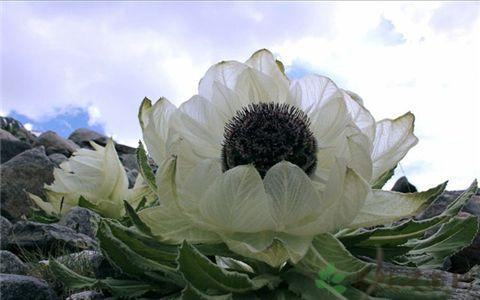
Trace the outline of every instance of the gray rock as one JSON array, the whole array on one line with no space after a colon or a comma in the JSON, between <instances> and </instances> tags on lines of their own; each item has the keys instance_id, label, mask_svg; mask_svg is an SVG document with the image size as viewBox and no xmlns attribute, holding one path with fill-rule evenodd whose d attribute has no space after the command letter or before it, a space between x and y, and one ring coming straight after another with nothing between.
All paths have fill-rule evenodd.
<instances>
[{"instance_id":1,"label":"gray rock","mask_svg":"<svg viewBox=\"0 0 480 300\"><path fill-rule=\"evenodd\" d=\"M19 140L15 140L1 139L0 142L0 163L3 163L8 161L12 158L21 153L32 148L31 147L30 145Z\"/></svg>"},{"instance_id":2,"label":"gray rock","mask_svg":"<svg viewBox=\"0 0 480 300\"><path fill-rule=\"evenodd\" d=\"M124 167L130 170L139 170L139 167L137 161L136 154L121 154L123 155L119 155L119 158L122 163Z\"/></svg>"},{"instance_id":3,"label":"gray rock","mask_svg":"<svg viewBox=\"0 0 480 300\"><path fill-rule=\"evenodd\" d=\"M412 193L417 192L417 188L412 184L408 181L407 177L403 176L398 179L394 185L391 190L394 191L404 193Z\"/></svg>"},{"instance_id":4,"label":"gray rock","mask_svg":"<svg viewBox=\"0 0 480 300\"><path fill-rule=\"evenodd\" d=\"M131 154L135 155L137 149L129 146L116 143L115 144L115 148L119 155L126 154Z\"/></svg>"},{"instance_id":5,"label":"gray rock","mask_svg":"<svg viewBox=\"0 0 480 300\"><path fill-rule=\"evenodd\" d=\"M105 297L103 293L96 291L84 291L79 293L73 294L66 298L66 300L100 300L105 299Z\"/></svg>"},{"instance_id":6,"label":"gray rock","mask_svg":"<svg viewBox=\"0 0 480 300\"><path fill-rule=\"evenodd\" d=\"M93 141L100 145L105 146L108 141L108 137L104 135L86 128L81 128L76 130L70 135L68 139L72 140L74 142L78 145L83 148L91 148L89 141ZM135 154L137 149L121 144L115 143L115 148L119 155L124 154Z\"/></svg>"},{"instance_id":7,"label":"gray rock","mask_svg":"<svg viewBox=\"0 0 480 300\"><path fill-rule=\"evenodd\" d=\"M11 232L12 228L12 225L9 220L1 216L0 217L0 249L3 250L8 248L9 240L9 236Z\"/></svg>"},{"instance_id":8,"label":"gray rock","mask_svg":"<svg viewBox=\"0 0 480 300\"><path fill-rule=\"evenodd\" d=\"M38 138L32 133L25 128L24 127L22 123L10 117L0 117L0 128L11 133L12 135L16 137L20 140L29 144L32 145L36 142Z\"/></svg>"},{"instance_id":9,"label":"gray rock","mask_svg":"<svg viewBox=\"0 0 480 300\"><path fill-rule=\"evenodd\" d=\"M9 132L5 130L0 128L0 139L3 140L15 141L19 141L20 140Z\"/></svg>"},{"instance_id":10,"label":"gray rock","mask_svg":"<svg viewBox=\"0 0 480 300\"><path fill-rule=\"evenodd\" d=\"M58 224L68 227L79 233L84 234L92 238L95 238L98 228L101 217L96 213L90 210L84 208L78 207L74 207L60 220Z\"/></svg>"},{"instance_id":11,"label":"gray rock","mask_svg":"<svg viewBox=\"0 0 480 300\"><path fill-rule=\"evenodd\" d=\"M439 287L447 288L452 292L448 295L448 299L453 300L471 300L480 299L480 285L473 283L474 277L470 274L456 274L434 269L423 269L394 265L387 262L382 262L381 267L377 272L373 280L387 283L395 280L396 277L410 278L414 282L430 282L432 288ZM392 289L398 289L398 286L392 285ZM373 288L372 294L375 295L375 288Z\"/></svg>"},{"instance_id":12,"label":"gray rock","mask_svg":"<svg viewBox=\"0 0 480 300\"><path fill-rule=\"evenodd\" d=\"M54 163L56 167L59 167L61 163L67 160L68 158L64 155L60 153L54 153L48 156L48 158Z\"/></svg>"},{"instance_id":13,"label":"gray rock","mask_svg":"<svg viewBox=\"0 0 480 300\"><path fill-rule=\"evenodd\" d=\"M58 298L53 291L44 281L34 277L28 276L8 274L0 274L0 281L1 299L4 300L53 300Z\"/></svg>"},{"instance_id":14,"label":"gray rock","mask_svg":"<svg viewBox=\"0 0 480 300\"><path fill-rule=\"evenodd\" d=\"M38 137L37 146L44 146L47 155L55 153L59 153L64 155L68 157L80 147L71 140L65 139L61 137L53 131L48 131L43 133Z\"/></svg>"},{"instance_id":15,"label":"gray rock","mask_svg":"<svg viewBox=\"0 0 480 300\"><path fill-rule=\"evenodd\" d=\"M85 128L79 128L74 131L67 139L71 140L78 145L83 148L85 147L90 148L90 141L93 141L101 145L106 145L107 141L108 141L108 137L92 130Z\"/></svg>"},{"instance_id":16,"label":"gray rock","mask_svg":"<svg viewBox=\"0 0 480 300\"><path fill-rule=\"evenodd\" d=\"M28 221L19 221L13 225L10 237L10 248L31 249L39 249L45 251L63 249L69 249L73 251L77 250L96 249L97 247L97 242L85 234L78 233L68 227L56 224L47 224Z\"/></svg>"},{"instance_id":17,"label":"gray rock","mask_svg":"<svg viewBox=\"0 0 480 300\"><path fill-rule=\"evenodd\" d=\"M28 269L26 265L15 255L9 251L1 250L0 251L0 273L25 275Z\"/></svg>"},{"instance_id":18,"label":"gray rock","mask_svg":"<svg viewBox=\"0 0 480 300\"><path fill-rule=\"evenodd\" d=\"M129 188L132 188L134 185L136 180L139 173L136 169L130 170L127 169L126 172L129 184Z\"/></svg>"},{"instance_id":19,"label":"gray rock","mask_svg":"<svg viewBox=\"0 0 480 300\"><path fill-rule=\"evenodd\" d=\"M0 183L1 207L1 214L12 220L18 219L23 215L27 213L33 204L25 192L26 191L43 197L43 187L45 183L49 184L54 181L53 173L54 165L45 154L43 147L39 147L23 152L0 166L0 175L2 179Z\"/></svg>"}]
</instances>

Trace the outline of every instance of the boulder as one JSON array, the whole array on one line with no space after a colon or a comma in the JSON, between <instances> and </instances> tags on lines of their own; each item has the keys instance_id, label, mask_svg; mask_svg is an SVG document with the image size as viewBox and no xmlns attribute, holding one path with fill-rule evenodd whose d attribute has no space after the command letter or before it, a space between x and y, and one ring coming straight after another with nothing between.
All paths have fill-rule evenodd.
<instances>
[{"instance_id":1,"label":"boulder","mask_svg":"<svg viewBox=\"0 0 480 300\"><path fill-rule=\"evenodd\" d=\"M136 180L139 173L136 169L130 170L129 171L127 168L126 173L128 180L129 184L129 188L132 188L134 185Z\"/></svg>"},{"instance_id":2,"label":"boulder","mask_svg":"<svg viewBox=\"0 0 480 300\"><path fill-rule=\"evenodd\" d=\"M97 243L95 240L84 234L78 233L68 227L56 224L47 224L28 221L19 221L13 225L9 241L10 249L43 250L47 252L62 249L76 251L80 250L93 249L97 249Z\"/></svg>"},{"instance_id":3,"label":"boulder","mask_svg":"<svg viewBox=\"0 0 480 300\"><path fill-rule=\"evenodd\" d=\"M0 128L11 133L12 135L16 137L20 140L29 144L32 145L36 142L38 138L32 133L25 128L21 122L10 117L0 117Z\"/></svg>"},{"instance_id":4,"label":"boulder","mask_svg":"<svg viewBox=\"0 0 480 300\"><path fill-rule=\"evenodd\" d=\"M9 132L5 130L0 128L0 139L3 140L15 141L19 141L20 140Z\"/></svg>"},{"instance_id":5,"label":"boulder","mask_svg":"<svg viewBox=\"0 0 480 300\"><path fill-rule=\"evenodd\" d=\"M421 269L395 265L385 262L384 261L376 273L379 277L377 280L388 283L393 278L400 276L409 278L414 282L431 282L431 287L440 286L451 288L451 293L448 297L448 299L455 300L469 300L480 299L480 285L472 283L475 278L470 274L456 274L434 269ZM396 285L391 285L392 289L398 289L402 286ZM376 287L372 283L372 292L375 293L374 291ZM397 290L400 292L401 296L401 290Z\"/></svg>"},{"instance_id":6,"label":"boulder","mask_svg":"<svg viewBox=\"0 0 480 300\"><path fill-rule=\"evenodd\" d=\"M0 273L25 275L28 269L26 265L15 255L9 251L1 250L0 251Z\"/></svg>"},{"instance_id":7,"label":"boulder","mask_svg":"<svg viewBox=\"0 0 480 300\"><path fill-rule=\"evenodd\" d=\"M68 227L72 229L78 233L84 234L92 238L95 238L98 228L101 217L96 213L90 210L84 208L78 207L74 207L60 220L58 224Z\"/></svg>"},{"instance_id":8,"label":"boulder","mask_svg":"<svg viewBox=\"0 0 480 300\"><path fill-rule=\"evenodd\" d=\"M83 148L91 148L90 143L88 142L92 141L100 145L105 146L108 141L108 137L104 135L89 129L81 128L74 131L68 138L74 142L78 145ZM115 148L119 155L124 154L136 154L136 148L131 147L121 144L115 143Z\"/></svg>"},{"instance_id":9,"label":"boulder","mask_svg":"<svg viewBox=\"0 0 480 300\"><path fill-rule=\"evenodd\" d=\"M105 295L103 293L96 291L84 291L82 292L73 294L66 298L66 300L100 300L105 299Z\"/></svg>"},{"instance_id":10,"label":"boulder","mask_svg":"<svg viewBox=\"0 0 480 300\"><path fill-rule=\"evenodd\" d=\"M59 153L55 153L48 156L48 158L54 163L56 167L59 167L61 163L67 160L68 158L63 154Z\"/></svg>"},{"instance_id":11,"label":"boulder","mask_svg":"<svg viewBox=\"0 0 480 300\"><path fill-rule=\"evenodd\" d=\"M33 204L25 192L26 191L43 197L43 185L52 183L54 179L53 174L54 165L45 154L43 147L39 147L28 150L16 156L0 166L0 175L2 179L0 183L1 203L1 214L12 220L18 219L23 215L27 213Z\"/></svg>"},{"instance_id":12,"label":"boulder","mask_svg":"<svg viewBox=\"0 0 480 300\"><path fill-rule=\"evenodd\" d=\"M44 146L47 155L51 154L56 153L62 154L68 157L80 147L71 140L65 139L61 137L53 131L48 131L43 133L38 137L37 146Z\"/></svg>"},{"instance_id":13,"label":"boulder","mask_svg":"<svg viewBox=\"0 0 480 300\"><path fill-rule=\"evenodd\" d=\"M83 148L88 147L86 148L90 148L90 141L93 141L98 144L102 145L106 145L107 141L108 141L108 137L92 130L85 128L79 128L74 131L68 138L68 139L72 141L78 145Z\"/></svg>"},{"instance_id":14,"label":"boulder","mask_svg":"<svg viewBox=\"0 0 480 300\"><path fill-rule=\"evenodd\" d=\"M17 155L23 152L32 148L29 144L23 142L17 139L17 140L0 139L0 163L3 163L8 161Z\"/></svg>"},{"instance_id":15,"label":"boulder","mask_svg":"<svg viewBox=\"0 0 480 300\"><path fill-rule=\"evenodd\" d=\"M4 300L53 300L58 298L53 291L44 281L34 277L28 276L9 274L0 274L0 281L1 299Z\"/></svg>"},{"instance_id":16,"label":"boulder","mask_svg":"<svg viewBox=\"0 0 480 300\"><path fill-rule=\"evenodd\" d=\"M119 155L119 158L122 163L124 167L130 170L139 170L139 167L137 161L136 154L121 154L123 155Z\"/></svg>"},{"instance_id":17,"label":"boulder","mask_svg":"<svg viewBox=\"0 0 480 300\"><path fill-rule=\"evenodd\" d=\"M404 177L400 177L395 183L391 190L394 191L404 193L412 193L417 192L417 188L412 184L408 181L407 177L403 176Z\"/></svg>"},{"instance_id":18,"label":"boulder","mask_svg":"<svg viewBox=\"0 0 480 300\"><path fill-rule=\"evenodd\" d=\"M11 232L12 229L12 225L9 220L1 216L0 217L0 250L3 250L8 248L9 240L9 236Z\"/></svg>"}]
</instances>

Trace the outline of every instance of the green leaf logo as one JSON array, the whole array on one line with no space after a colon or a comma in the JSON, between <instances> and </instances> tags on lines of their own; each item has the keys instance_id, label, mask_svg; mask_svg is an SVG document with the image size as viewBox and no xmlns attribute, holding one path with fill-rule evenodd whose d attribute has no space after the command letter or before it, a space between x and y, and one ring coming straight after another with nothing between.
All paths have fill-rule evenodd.
<instances>
[{"instance_id":1,"label":"green leaf logo","mask_svg":"<svg viewBox=\"0 0 480 300\"><path fill-rule=\"evenodd\" d=\"M317 280L315 280L315 284L317 288L324 289L324 288L330 291L334 290L336 293L342 294L346 291L346 287L341 284L346 276L340 273L337 273L337 269L335 268L334 264L328 264L325 268L319 271Z\"/></svg>"}]
</instances>

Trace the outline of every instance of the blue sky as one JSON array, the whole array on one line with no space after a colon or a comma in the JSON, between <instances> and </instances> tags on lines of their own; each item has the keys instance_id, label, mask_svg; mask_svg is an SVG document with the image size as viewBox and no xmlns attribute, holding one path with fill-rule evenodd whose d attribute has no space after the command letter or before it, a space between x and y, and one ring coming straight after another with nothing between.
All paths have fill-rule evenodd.
<instances>
[{"instance_id":1,"label":"blue sky","mask_svg":"<svg viewBox=\"0 0 480 300\"><path fill-rule=\"evenodd\" d=\"M340 86L358 93L377 120L396 117L410 110L417 116L416 132L421 141L407 156L402 164L404 172L421 188L426 188L450 178L450 189L467 187L473 178L480 175L479 157L480 120L480 57L480 3L474 2L302 2L51 2L1 2L1 114L14 116L36 131L54 130L67 137L73 128L91 127L128 144L135 145L141 134L136 118L138 106L145 95L153 100L164 96L178 105L195 94L198 81L210 65L221 60L245 60L257 49L268 48L284 63L289 74L296 77L312 72L329 76Z\"/></svg>"}]
</instances>

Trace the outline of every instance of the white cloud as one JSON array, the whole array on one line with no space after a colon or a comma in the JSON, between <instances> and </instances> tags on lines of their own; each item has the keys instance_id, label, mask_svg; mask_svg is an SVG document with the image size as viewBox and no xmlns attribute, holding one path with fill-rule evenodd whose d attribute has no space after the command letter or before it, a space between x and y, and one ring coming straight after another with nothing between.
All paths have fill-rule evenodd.
<instances>
[{"instance_id":1,"label":"white cloud","mask_svg":"<svg viewBox=\"0 0 480 300\"><path fill-rule=\"evenodd\" d=\"M24 129L26 129L30 131L32 131L34 127L33 126L31 123L26 123L22 125L26 128Z\"/></svg>"},{"instance_id":2,"label":"white cloud","mask_svg":"<svg viewBox=\"0 0 480 300\"><path fill-rule=\"evenodd\" d=\"M139 104L145 95L154 101L163 95L178 105L195 93L198 81L209 66L218 61L228 59L244 60L255 50L266 47L272 49L288 65L300 66L332 77L339 85L359 93L377 119L397 116L411 109L417 116L416 131L420 137L420 143L407 157L403 166L409 177L423 189L451 177L451 188L463 188L480 172L477 141L480 134L479 108L480 62L478 3L462 4L433 2L411 3L341 3L255 3L251 2L223 3L107 3L99 2L94 4L70 3L6 3L2 23L2 60L1 99L3 112L15 110L35 120L58 114L61 110L73 106L88 110L91 123L104 123L106 132L134 146L141 135L136 117Z\"/></svg>"},{"instance_id":3,"label":"white cloud","mask_svg":"<svg viewBox=\"0 0 480 300\"><path fill-rule=\"evenodd\" d=\"M88 107L88 114L89 118L88 123L89 126L92 126L99 123L101 120L101 113L99 109L95 106L92 105Z\"/></svg>"}]
</instances>

